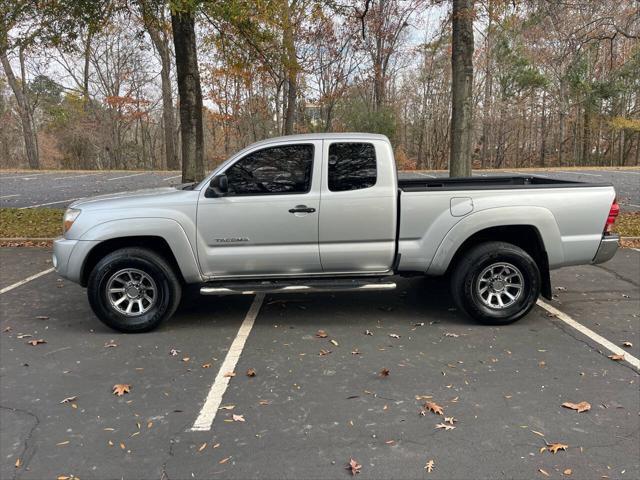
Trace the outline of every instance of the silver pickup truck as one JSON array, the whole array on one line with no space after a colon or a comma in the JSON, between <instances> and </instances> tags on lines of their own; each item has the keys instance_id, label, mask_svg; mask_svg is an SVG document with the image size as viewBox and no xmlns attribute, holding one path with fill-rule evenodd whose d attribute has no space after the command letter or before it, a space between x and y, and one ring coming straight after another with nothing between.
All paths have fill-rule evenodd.
<instances>
[{"instance_id":1,"label":"silver pickup truck","mask_svg":"<svg viewBox=\"0 0 640 480\"><path fill-rule=\"evenodd\" d=\"M450 280L452 296L459 309L483 323L505 324L523 317L534 305L539 295L551 298L549 270L570 265L600 263L611 259L618 247L618 236L610 232L619 210L612 185L561 181L533 176L398 179L391 143L384 135L349 133L299 135L270 139L249 146L225 162L199 184L108 195L76 201L64 214L63 237L54 242L53 263L59 275L87 287L89 302L98 319L122 332L150 331L176 311L185 284L199 284L201 294L210 295L328 291L388 290L395 288L394 275L444 276Z\"/></svg>"}]
</instances>

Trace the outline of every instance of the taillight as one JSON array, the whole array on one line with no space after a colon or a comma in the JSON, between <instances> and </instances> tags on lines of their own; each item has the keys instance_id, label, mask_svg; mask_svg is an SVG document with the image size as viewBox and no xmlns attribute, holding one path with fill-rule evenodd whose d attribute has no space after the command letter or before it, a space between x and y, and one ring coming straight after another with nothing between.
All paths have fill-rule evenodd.
<instances>
[{"instance_id":1,"label":"taillight","mask_svg":"<svg viewBox=\"0 0 640 480\"><path fill-rule=\"evenodd\" d=\"M616 219L620 212L620 208L617 202L615 198L610 209L605 226L604 233L608 234L612 233L612 230Z\"/></svg>"}]
</instances>

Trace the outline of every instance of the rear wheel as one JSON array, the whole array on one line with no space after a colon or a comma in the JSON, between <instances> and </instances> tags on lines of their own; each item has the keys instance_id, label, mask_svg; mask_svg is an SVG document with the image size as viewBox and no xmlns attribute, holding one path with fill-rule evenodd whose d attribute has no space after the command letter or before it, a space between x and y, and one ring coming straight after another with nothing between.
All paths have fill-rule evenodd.
<instances>
[{"instance_id":1,"label":"rear wheel","mask_svg":"<svg viewBox=\"0 0 640 480\"><path fill-rule=\"evenodd\" d=\"M503 242L486 242L470 249L454 268L451 285L453 296L458 308L481 323L498 325L511 323L525 316L533 307L540 293L541 279L537 264L529 254L515 245Z\"/></svg>"},{"instance_id":2,"label":"rear wheel","mask_svg":"<svg viewBox=\"0 0 640 480\"><path fill-rule=\"evenodd\" d=\"M181 292L181 285L170 265L160 256L154 252L143 248L125 248L113 252L103 258L95 267L89 277L87 289L90 304L97 317L108 326L122 332L132 333L149 331L155 328L174 313L180 300Z\"/></svg>"}]
</instances>

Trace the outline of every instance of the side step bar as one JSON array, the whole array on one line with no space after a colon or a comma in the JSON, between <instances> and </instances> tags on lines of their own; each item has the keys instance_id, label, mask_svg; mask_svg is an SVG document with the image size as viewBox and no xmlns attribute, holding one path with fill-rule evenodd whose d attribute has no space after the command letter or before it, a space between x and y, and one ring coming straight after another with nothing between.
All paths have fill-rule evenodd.
<instances>
[{"instance_id":1,"label":"side step bar","mask_svg":"<svg viewBox=\"0 0 640 480\"><path fill-rule=\"evenodd\" d=\"M270 294L281 293L298 293L331 292L374 291L388 290L392 290L396 288L396 282L366 282L354 280L349 280L345 281L310 281L302 283L282 282L275 281L255 283L239 283L233 284L231 283L201 286L200 293L203 295L251 295L259 293L266 293Z\"/></svg>"}]
</instances>

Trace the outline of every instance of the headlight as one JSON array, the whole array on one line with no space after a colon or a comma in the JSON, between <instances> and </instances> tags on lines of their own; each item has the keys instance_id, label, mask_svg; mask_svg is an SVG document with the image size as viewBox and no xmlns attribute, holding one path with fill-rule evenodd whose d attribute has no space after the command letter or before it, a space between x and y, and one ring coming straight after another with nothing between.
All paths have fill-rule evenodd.
<instances>
[{"instance_id":1,"label":"headlight","mask_svg":"<svg viewBox=\"0 0 640 480\"><path fill-rule=\"evenodd\" d=\"M70 208L65 211L63 218L63 235L70 229L77 218L80 214L82 210Z\"/></svg>"}]
</instances>

